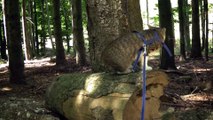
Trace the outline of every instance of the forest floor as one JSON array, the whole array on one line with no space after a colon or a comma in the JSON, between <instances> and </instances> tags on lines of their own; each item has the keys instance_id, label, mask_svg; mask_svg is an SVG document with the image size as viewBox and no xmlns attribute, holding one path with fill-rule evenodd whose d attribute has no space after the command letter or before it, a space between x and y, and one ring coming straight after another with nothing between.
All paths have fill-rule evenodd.
<instances>
[{"instance_id":1,"label":"forest floor","mask_svg":"<svg viewBox=\"0 0 213 120\"><path fill-rule=\"evenodd\" d=\"M80 72L87 72L91 70L89 66L81 67L75 64L75 60L73 58L69 58L67 63L60 67L56 67L53 60L49 58L31 61L25 63L25 73L26 77L27 85L18 85L10 84L8 78L9 75L8 70L8 64L0 64L0 120L62 120L63 118L52 112L48 110L45 106L45 92L47 88L57 76L67 73ZM170 76L170 82L168 86L165 91L165 95L162 99L162 110L165 110L169 113L176 113L172 115L172 116L181 120L185 120L184 117L188 120L213 120L213 57L211 57L209 61L199 60L190 60L182 62L176 58L176 65L179 70L169 70L165 71ZM155 59L150 60L150 65L156 68L160 62ZM169 118L170 114L165 114L166 118ZM185 116L189 115L189 117ZM195 116L196 118L192 117Z\"/></svg>"}]
</instances>

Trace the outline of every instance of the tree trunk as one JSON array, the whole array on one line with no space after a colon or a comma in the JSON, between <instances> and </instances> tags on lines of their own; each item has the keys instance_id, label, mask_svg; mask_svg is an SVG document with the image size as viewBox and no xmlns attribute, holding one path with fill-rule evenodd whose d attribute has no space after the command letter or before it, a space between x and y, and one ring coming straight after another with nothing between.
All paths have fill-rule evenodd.
<instances>
[{"instance_id":1,"label":"tree trunk","mask_svg":"<svg viewBox=\"0 0 213 120\"><path fill-rule=\"evenodd\" d=\"M187 53L189 53L191 49L190 40L190 35L189 24L190 26L189 19L189 9L188 0L183 0L184 4L184 10L185 24L184 26L185 32L184 36L185 34L186 45L186 49Z\"/></svg>"},{"instance_id":2,"label":"tree trunk","mask_svg":"<svg viewBox=\"0 0 213 120\"><path fill-rule=\"evenodd\" d=\"M54 32L56 44L56 65L59 65L64 64L65 60L65 56L63 44L62 35L61 24L60 9L60 0L53 0L53 5L54 11L53 15L54 23Z\"/></svg>"},{"instance_id":3,"label":"tree trunk","mask_svg":"<svg viewBox=\"0 0 213 120\"><path fill-rule=\"evenodd\" d=\"M200 30L199 15L199 0L192 0L192 44L191 55L190 57L195 59L200 58L202 58L201 49L200 34Z\"/></svg>"},{"instance_id":4,"label":"tree trunk","mask_svg":"<svg viewBox=\"0 0 213 120\"><path fill-rule=\"evenodd\" d=\"M32 58L35 57L36 52L35 49L35 41L34 36L35 38L34 24L35 26L34 21L34 20L33 16L34 18L33 13L34 13L33 10L33 0L31 0L27 3L29 3L28 7L29 15L28 15L30 18L30 20L28 20L29 31L29 35L31 47L31 52Z\"/></svg>"},{"instance_id":5,"label":"tree trunk","mask_svg":"<svg viewBox=\"0 0 213 120\"><path fill-rule=\"evenodd\" d=\"M72 0L72 5L73 21L73 35L74 47L76 51L76 63L81 65L85 65L86 63L86 56L84 40L83 32L82 19L82 7L81 0Z\"/></svg>"},{"instance_id":6,"label":"tree trunk","mask_svg":"<svg viewBox=\"0 0 213 120\"><path fill-rule=\"evenodd\" d=\"M25 80L24 73L24 64L22 51L21 36L21 31L19 5L19 0L12 0L14 1L8 0L3 0L4 10L6 14L5 13L6 31L8 45L9 61L9 72L10 82L19 84L20 83L25 83L24 78Z\"/></svg>"},{"instance_id":7,"label":"tree trunk","mask_svg":"<svg viewBox=\"0 0 213 120\"><path fill-rule=\"evenodd\" d=\"M142 23L141 15L140 11L139 0L130 0L132 1L126 0L109 1L105 0L106 1L98 0L87 0L87 4L88 26L89 44L90 60L93 71L101 71L105 69L101 60L101 54L105 47L107 45L114 40L127 33L134 30L138 31L142 31L143 28Z\"/></svg>"},{"instance_id":8,"label":"tree trunk","mask_svg":"<svg viewBox=\"0 0 213 120\"><path fill-rule=\"evenodd\" d=\"M6 33L7 33L7 30L6 30L6 11L5 10L7 9L5 7L6 7L4 1L2 0L2 16L3 16L3 23L2 23L3 25L2 26L3 26L3 35L4 37L3 37L3 43L2 43L2 46L3 48L0 49L5 49L5 55L6 55L6 50L7 48L6 48L6 44L7 44L7 34ZM6 59L8 59L8 57L7 56L5 56ZM4 47L5 47L5 48Z\"/></svg>"},{"instance_id":9,"label":"tree trunk","mask_svg":"<svg viewBox=\"0 0 213 120\"><path fill-rule=\"evenodd\" d=\"M1 49L0 48L1 54L1 58L5 60L7 60L8 59L6 51L7 50L6 47L6 41L5 37L6 35L4 33L4 25L2 20L1 23L0 24L1 24L0 28L0 32L1 36L0 35L1 39L0 43Z\"/></svg>"},{"instance_id":10,"label":"tree trunk","mask_svg":"<svg viewBox=\"0 0 213 120\"><path fill-rule=\"evenodd\" d=\"M202 38L202 42L201 49L203 52L205 45L205 29L206 31L205 26L206 28L205 23L205 18L204 5L204 0L199 0L200 12L201 20L201 24Z\"/></svg>"},{"instance_id":11,"label":"tree trunk","mask_svg":"<svg viewBox=\"0 0 213 120\"><path fill-rule=\"evenodd\" d=\"M59 113L69 120L140 120L141 114L141 108L142 104L141 99L142 99L141 88L141 73L139 72L137 73L133 73L126 75L116 75L105 73L76 73L64 75L60 77L48 88L46 96L46 103L49 108L54 111ZM168 82L168 76L164 73L160 71L151 71L147 73L146 96L145 120L153 120L160 117L159 111L160 105L160 98L163 94L164 89ZM136 83L138 85L136 88Z\"/></svg>"},{"instance_id":12,"label":"tree trunk","mask_svg":"<svg viewBox=\"0 0 213 120\"><path fill-rule=\"evenodd\" d=\"M184 0L178 0L178 6L179 18L179 22L180 30L179 28L180 32L180 51L181 59L184 60L186 59L185 48L185 41L186 41L185 37L184 33L185 35L185 27L184 26L186 25L184 13L185 12L184 7L185 7L184 2Z\"/></svg>"},{"instance_id":13,"label":"tree trunk","mask_svg":"<svg viewBox=\"0 0 213 120\"><path fill-rule=\"evenodd\" d=\"M72 28L73 27L69 25L71 24L68 23L70 23L69 18L69 13L70 13L68 9L66 8L65 7L66 3L64 1L62 7L62 8L65 21L65 29L66 33L65 31L66 35L66 39L67 49L67 53L71 52L70 51L71 46L70 45L70 36L69 32L70 34L72 30L68 28ZM68 1L71 3L73 2L70 2L70 0ZM72 9L71 7L70 9Z\"/></svg>"},{"instance_id":14,"label":"tree trunk","mask_svg":"<svg viewBox=\"0 0 213 120\"><path fill-rule=\"evenodd\" d=\"M146 7L147 19L147 25L151 25L149 23L149 4L148 0L146 0Z\"/></svg>"},{"instance_id":15,"label":"tree trunk","mask_svg":"<svg viewBox=\"0 0 213 120\"><path fill-rule=\"evenodd\" d=\"M42 16L41 27L42 28L41 33L41 43L40 41L41 45L41 54L44 55L46 51L46 32L45 27L46 23L45 12L44 8L45 10L45 4L44 0L41 0L42 6L41 5L42 9L41 7L42 14L41 12Z\"/></svg>"},{"instance_id":16,"label":"tree trunk","mask_svg":"<svg viewBox=\"0 0 213 120\"><path fill-rule=\"evenodd\" d=\"M174 45L175 41L174 30L174 26L172 13L171 4L170 0L158 0L159 12L160 23L160 27L165 28L166 28L166 37L165 42L168 47L170 50L172 54L172 57L170 57L166 50L163 47L161 51L160 62L160 68L163 69L176 69L174 57Z\"/></svg>"},{"instance_id":17,"label":"tree trunk","mask_svg":"<svg viewBox=\"0 0 213 120\"><path fill-rule=\"evenodd\" d=\"M3 16L2 14L3 18L3 23L4 33L4 37L7 42L7 36L6 23L6 11L4 10L6 10L5 6L6 8L4 1L2 0L2 12Z\"/></svg>"},{"instance_id":18,"label":"tree trunk","mask_svg":"<svg viewBox=\"0 0 213 120\"><path fill-rule=\"evenodd\" d=\"M36 0L34 0L34 6L33 4L34 14L34 24L35 28L34 26L35 30L34 28L35 36L35 44L36 54L39 55L39 46L38 33L38 26L37 15L37 11L36 10L37 6L36 3L37 5Z\"/></svg>"},{"instance_id":19,"label":"tree trunk","mask_svg":"<svg viewBox=\"0 0 213 120\"><path fill-rule=\"evenodd\" d=\"M0 24L0 57L2 60L2 50L3 52L2 47L3 40L2 37L2 24Z\"/></svg>"},{"instance_id":20,"label":"tree trunk","mask_svg":"<svg viewBox=\"0 0 213 120\"><path fill-rule=\"evenodd\" d=\"M27 29L29 29L29 28L26 18L26 1L24 0L22 0L22 25L23 37L24 45L25 59L28 60L32 59L32 54L30 41L29 34L32 34L30 33L29 33Z\"/></svg>"},{"instance_id":21,"label":"tree trunk","mask_svg":"<svg viewBox=\"0 0 213 120\"><path fill-rule=\"evenodd\" d=\"M208 23L209 25L208 18L208 0L204 0L204 6L205 20L206 20L205 23L206 27L205 25L206 30L204 31L206 31L205 38L205 42L204 40L205 44L205 57L208 62L208 58L209 60L208 56L209 48L207 47L209 47L208 43L209 45L208 40L209 36L208 38L209 31L208 28L209 30Z\"/></svg>"},{"instance_id":22,"label":"tree trunk","mask_svg":"<svg viewBox=\"0 0 213 120\"><path fill-rule=\"evenodd\" d=\"M128 16L128 20L127 18L129 25L131 33L133 31L137 31L142 32L143 28L143 23L141 15L140 4L140 0L125 0L126 2L126 8L123 10L126 11L127 14L126 15Z\"/></svg>"},{"instance_id":23,"label":"tree trunk","mask_svg":"<svg viewBox=\"0 0 213 120\"><path fill-rule=\"evenodd\" d=\"M46 11L47 15L48 27L49 38L51 42L52 48L54 51L55 49L55 43L53 42L51 29L50 26L50 16L49 9L48 0L45 0L46 4Z\"/></svg>"}]
</instances>

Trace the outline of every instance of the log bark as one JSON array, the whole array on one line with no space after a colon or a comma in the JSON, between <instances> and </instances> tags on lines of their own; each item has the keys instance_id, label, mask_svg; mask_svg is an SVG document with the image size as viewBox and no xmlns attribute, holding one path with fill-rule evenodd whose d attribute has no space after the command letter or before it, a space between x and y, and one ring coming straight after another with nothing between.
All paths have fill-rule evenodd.
<instances>
[{"instance_id":1,"label":"log bark","mask_svg":"<svg viewBox=\"0 0 213 120\"><path fill-rule=\"evenodd\" d=\"M46 103L49 108L54 111L59 113L65 117L70 120L139 120L140 116L141 104L141 73L133 73L126 75L117 75L106 73L74 73L61 76L48 88L46 96ZM151 119L156 117L159 113L160 102L159 97L163 95L163 89L168 83L168 78L166 74L160 71L150 71L147 75L147 96L145 118Z\"/></svg>"}]
</instances>

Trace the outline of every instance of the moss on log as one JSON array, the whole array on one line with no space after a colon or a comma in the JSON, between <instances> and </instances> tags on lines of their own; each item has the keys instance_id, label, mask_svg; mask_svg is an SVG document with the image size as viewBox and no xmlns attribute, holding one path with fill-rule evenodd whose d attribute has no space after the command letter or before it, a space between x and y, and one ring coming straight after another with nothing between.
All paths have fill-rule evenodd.
<instances>
[{"instance_id":1,"label":"moss on log","mask_svg":"<svg viewBox=\"0 0 213 120\"><path fill-rule=\"evenodd\" d=\"M117 75L106 73L72 73L74 74L69 74L58 77L54 83L48 88L46 96L46 103L48 107L52 110L57 112L64 116L70 120L95 120L93 119L102 120L134 120L127 117L131 117L131 114L135 111L134 115L140 117L141 95L139 91L141 91L141 73L133 73L126 75ZM147 73L147 101L146 110L150 113L145 115L153 118L152 116L157 114L160 103L159 97L163 94L163 89L168 83L168 78L166 74L160 71L151 71ZM157 105L153 109L153 103ZM137 100L137 102L134 101Z\"/></svg>"}]
</instances>

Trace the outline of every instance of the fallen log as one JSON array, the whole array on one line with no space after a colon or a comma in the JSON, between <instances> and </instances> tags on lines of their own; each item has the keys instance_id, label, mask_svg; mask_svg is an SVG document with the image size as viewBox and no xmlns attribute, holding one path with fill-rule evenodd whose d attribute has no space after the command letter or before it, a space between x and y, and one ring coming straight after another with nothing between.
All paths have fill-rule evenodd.
<instances>
[{"instance_id":1,"label":"fallen log","mask_svg":"<svg viewBox=\"0 0 213 120\"><path fill-rule=\"evenodd\" d=\"M49 108L54 111L59 113L65 117L70 120L140 120L141 102L141 73L133 73L126 75L117 75L106 73L72 73L74 74L69 74L58 77L56 81L48 88L46 96L46 103ZM159 71L151 71L147 73L147 95L146 100L145 119L149 120L160 116L158 110L160 106L160 102L159 97L163 95L163 91L164 87L168 84L168 79L167 75L163 72Z\"/></svg>"}]
</instances>

